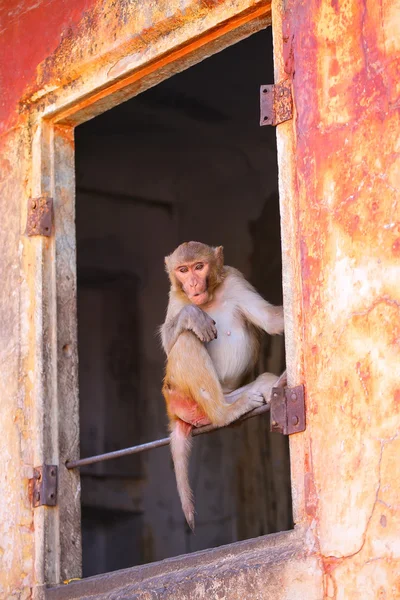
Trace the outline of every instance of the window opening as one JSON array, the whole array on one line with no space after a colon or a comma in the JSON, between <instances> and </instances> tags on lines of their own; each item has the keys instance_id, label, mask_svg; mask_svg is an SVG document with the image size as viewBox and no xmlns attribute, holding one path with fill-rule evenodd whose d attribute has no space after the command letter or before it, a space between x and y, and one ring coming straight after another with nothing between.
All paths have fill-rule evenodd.
<instances>
[{"instance_id":1,"label":"window opening","mask_svg":"<svg viewBox=\"0 0 400 600\"><path fill-rule=\"evenodd\" d=\"M167 422L161 388L165 358L155 332L166 316L168 285L163 260L180 242L192 239L225 247L226 263L239 268L265 298L275 304L282 304L280 233L275 130L258 126L259 85L273 80L271 31L267 28L77 128L76 145L79 376L80 386L81 457L89 457L160 440L164 446ZM288 439L269 433L269 418L265 414L235 427L224 428L195 442L191 458L191 481L196 497L196 536L187 528L178 497L169 449L160 447L152 452L121 453L120 459L82 465L83 575L92 575L292 528ZM284 366L283 337L264 337L258 372L283 372Z\"/></svg>"}]
</instances>

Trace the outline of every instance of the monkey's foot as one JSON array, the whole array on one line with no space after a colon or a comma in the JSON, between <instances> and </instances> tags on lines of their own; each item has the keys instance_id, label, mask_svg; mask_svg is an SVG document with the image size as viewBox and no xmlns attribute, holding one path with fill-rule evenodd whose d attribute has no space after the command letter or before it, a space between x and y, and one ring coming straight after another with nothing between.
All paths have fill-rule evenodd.
<instances>
[{"instance_id":1,"label":"monkey's foot","mask_svg":"<svg viewBox=\"0 0 400 600\"><path fill-rule=\"evenodd\" d=\"M260 391L255 391L249 390L246 395L247 396L246 409L246 413L251 411L256 408L265 404L267 402L266 401L263 395Z\"/></svg>"},{"instance_id":2,"label":"monkey's foot","mask_svg":"<svg viewBox=\"0 0 400 600\"><path fill-rule=\"evenodd\" d=\"M275 375L270 373L264 373L258 377L250 386L249 392L252 394L257 394L261 395L263 399L263 403L270 403L271 393L273 387L280 386L282 385L281 380L283 376L279 378Z\"/></svg>"}]
</instances>

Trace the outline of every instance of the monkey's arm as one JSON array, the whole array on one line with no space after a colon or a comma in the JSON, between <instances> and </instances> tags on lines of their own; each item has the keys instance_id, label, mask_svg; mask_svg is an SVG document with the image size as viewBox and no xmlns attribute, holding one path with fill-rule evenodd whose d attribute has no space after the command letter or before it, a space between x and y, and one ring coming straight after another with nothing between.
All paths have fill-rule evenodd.
<instances>
[{"instance_id":1,"label":"monkey's arm","mask_svg":"<svg viewBox=\"0 0 400 600\"><path fill-rule=\"evenodd\" d=\"M238 277L234 276L232 283L234 290L234 295L239 312L243 315L245 319L249 321L254 325L270 334L281 334L284 329L283 306L273 306L260 296L258 293L242 276Z\"/></svg>"},{"instance_id":2,"label":"monkey's arm","mask_svg":"<svg viewBox=\"0 0 400 600\"><path fill-rule=\"evenodd\" d=\"M210 316L195 305L190 304L186 305L177 312L176 307L169 305L166 320L160 330L163 348L167 355L169 354L176 341L181 333L188 330L192 331L202 342L209 342L217 337L217 332L215 322Z\"/></svg>"}]
</instances>

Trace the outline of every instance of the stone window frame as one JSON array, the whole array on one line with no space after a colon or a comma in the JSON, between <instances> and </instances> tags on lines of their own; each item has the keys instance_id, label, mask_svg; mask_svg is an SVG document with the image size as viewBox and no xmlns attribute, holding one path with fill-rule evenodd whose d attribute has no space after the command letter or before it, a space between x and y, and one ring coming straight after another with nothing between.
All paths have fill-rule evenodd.
<instances>
[{"instance_id":1,"label":"stone window frame","mask_svg":"<svg viewBox=\"0 0 400 600\"><path fill-rule=\"evenodd\" d=\"M75 193L74 128L85 121L254 33L271 25L271 4L267 2L235 15L217 27L209 29L139 66L128 65L125 71L110 78L106 85L94 86L88 91L62 93L49 109L38 110L38 117L32 141L32 197L51 196L54 200L54 235L50 238L32 238L25 240L24 269L35 273L33 278L27 278L31 302L32 338L28 361L37 375L33 388L36 432L34 463L59 464L59 500L56 508L38 507L34 513L35 539L35 580L43 588L81 576L80 489L79 470L68 470L64 463L79 457L79 411L76 303L76 249L74 213ZM197 556L201 555L197 571L210 579L210 565L223 562L224 568L231 565L233 574L238 560L255 571L271 560L274 564L291 563L294 558L298 568L308 569L312 554L305 544L304 513L303 467L299 458L293 460L297 447L301 449L301 441L290 439L295 531L263 537L163 562L156 566L135 567L131 570L142 578L156 571L167 577L169 565L179 563L183 576L192 569ZM289 385L298 385L301 361L301 341L294 339L297 315L295 308L299 286L292 285L298 270L296 248L293 148L295 142L290 122L281 125L277 133L278 143L279 185L282 224L283 284L286 326L285 330ZM282 41L282 9L277 0L274 15L274 45ZM281 53L274 50L275 80L284 75ZM49 598L75 597L50 593Z\"/></svg>"}]
</instances>

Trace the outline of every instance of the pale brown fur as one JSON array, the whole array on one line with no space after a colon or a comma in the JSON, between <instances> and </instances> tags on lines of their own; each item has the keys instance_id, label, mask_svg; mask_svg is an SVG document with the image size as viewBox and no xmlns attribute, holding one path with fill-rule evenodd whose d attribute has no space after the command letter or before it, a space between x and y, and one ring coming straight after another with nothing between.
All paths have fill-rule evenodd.
<instances>
[{"instance_id":1,"label":"pale brown fur","mask_svg":"<svg viewBox=\"0 0 400 600\"><path fill-rule=\"evenodd\" d=\"M268 399L272 388L279 378L266 372L250 384L239 388L256 363L259 350L259 338L258 331L263 330L274 335L283 331L283 316L282 307L274 307L264 300L237 270L223 265L223 247L213 248L197 242L188 242L178 247L165 261L171 284L166 320L161 329L162 342L168 357L163 389L171 431L171 446L179 493L186 518L190 526L194 528L194 508L188 477L188 461L191 429L208 423L222 426L230 423Z\"/></svg>"},{"instance_id":2,"label":"pale brown fur","mask_svg":"<svg viewBox=\"0 0 400 600\"><path fill-rule=\"evenodd\" d=\"M240 395L233 404L229 402L229 394L224 394L212 361L205 347L192 332L187 331L181 334L169 354L163 388L163 394L167 404L167 414L172 421L176 420L177 415L169 409L169 397L178 390L182 395L193 399L200 409L206 416L212 424L220 426L227 425L259 404L265 403L261 391L251 384L243 388ZM274 374L272 378L274 382L278 379ZM254 402L254 406L249 407L249 403Z\"/></svg>"}]
</instances>

